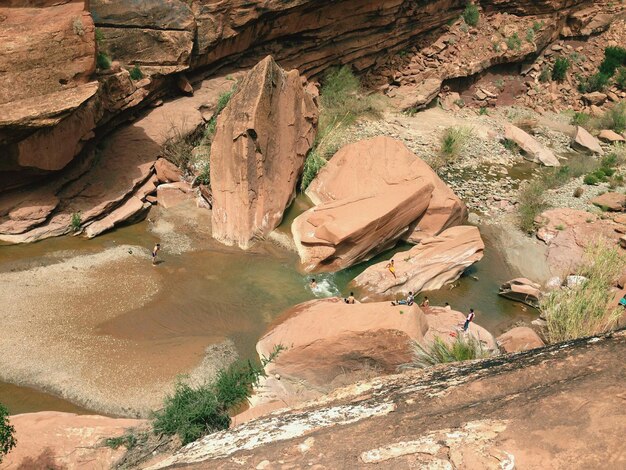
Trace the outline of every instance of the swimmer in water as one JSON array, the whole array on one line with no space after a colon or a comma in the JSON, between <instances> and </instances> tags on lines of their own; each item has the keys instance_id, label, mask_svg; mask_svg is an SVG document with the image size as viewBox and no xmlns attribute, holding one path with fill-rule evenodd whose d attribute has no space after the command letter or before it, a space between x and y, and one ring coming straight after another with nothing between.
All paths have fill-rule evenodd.
<instances>
[{"instance_id":1,"label":"swimmer in water","mask_svg":"<svg viewBox=\"0 0 626 470\"><path fill-rule=\"evenodd\" d=\"M309 285L310 289L313 290L317 289L317 283L315 279L311 279Z\"/></svg>"}]
</instances>

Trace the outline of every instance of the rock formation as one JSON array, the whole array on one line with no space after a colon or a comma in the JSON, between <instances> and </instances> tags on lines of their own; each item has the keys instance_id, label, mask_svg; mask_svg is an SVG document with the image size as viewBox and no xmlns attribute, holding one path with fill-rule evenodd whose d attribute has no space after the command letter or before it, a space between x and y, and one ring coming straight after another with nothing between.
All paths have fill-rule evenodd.
<instances>
[{"instance_id":1,"label":"rock formation","mask_svg":"<svg viewBox=\"0 0 626 470\"><path fill-rule=\"evenodd\" d=\"M616 212L623 212L626 208L626 195L621 193L613 192L607 192L596 197L591 200L591 203L601 208L601 209Z\"/></svg>"},{"instance_id":2,"label":"rock formation","mask_svg":"<svg viewBox=\"0 0 626 470\"><path fill-rule=\"evenodd\" d=\"M505 138L510 140L517 144L523 151L523 156L528 160L548 166L560 166L560 163L552 151L546 148L534 138L524 131L511 124L507 124L505 127Z\"/></svg>"},{"instance_id":3,"label":"rock formation","mask_svg":"<svg viewBox=\"0 0 626 470\"><path fill-rule=\"evenodd\" d=\"M68 469L103 467L110 467L124 454L124 448L113 449L102 445L102 440L120 436L129 428L145 424L144 420L112 418L103 416L82 416L69 413L53 412L30 413L11 416L11 424L15 426L18 444L3 460L3 467L10 468L55 469L59 468Z\"/></svg>"},{"instance_id":4,"label":"rock formation","mask_svg":"<svg viewBox=\"0 0 626 470\"><path fill-rule=\"evenodd\" d=\"M369 267L353 280L354 285L359 288L374 296L408 294L409 290L415 293L427 290L435 290L459 278L468 267L482 258L484 247L478 228L470 226L458 226L447 229L439 235L425 239L408 251L396 253L392 258L394 260L396 277L385 267L388 262L384 261Z\"/></svg>"},{"instance_id":5,"label":"rock formation","mask_svg":"<svg viewBox=\"0 0 626 470\"><path fill-rule=\"evenodd\" d=\"M538 303L541 296L541 286L525 278L517 278L504 283L500 288L499 295L512 300L528 304L533 307L538 307Z\"/></svg>"},{"instance_id":6,"label":"rock formation","mask_svg":"<svg viewBox=\"0 0 626 470\"><path fill-rule=\"evenodd\" d=\"M604 151L602 149L598 140L594 137L586 130L582 126L577 126L576 131L573 142L574 146L583 150L592 152L600 155L604 155Z\"/></svg>"},{"instance_id":7,"label":"rock formation","mask_svg":"<svg viewBox=\"0 0 626 470\"><path fill-rule=\"evenodd\" d=\"M436 235L446 228L463 223L467 220L467 207L425 162L416 156L400 141L384 136L380 136L343 146L322 169L307 189L306 193L313 202L317 204L370 194L375 196L388 192L394 192L399 185L412 182L419 184L425 181L434 185L427 210L420 217L415 219L407 238L416 244L422 238Z\"/></svg>"},{"instance_id":8,"label":"rock formation","mask_svg":"<svg viewBox=\"0 0 626 470\"><path fill-rule=\"evenodd\" d=\"M217 130L211 147L210 168L213 196L213 211L212 218L214 238L226 244L236 244L243 248L248 248L254 239L266 236L280 223L284 211L295 196L295 189L303 167L306 155L313 143L316 131L318 108L312 97L305 89L302 79L296 70L284 72L269 55L252 69L244 79L217 121Z\"/></svg>"},{"instance_id":9,"label":"rock formation","mask_svg":"<svg viewBox=\"0 0 626 470\"><path fill-rule=\"evenodd\" d=\"M528 327L516 327L497 337L497 341L499 345L505 352L510 353L524 351L545 346L545 344L536 332L532 329Z\"/></svg>"},{"instance_id":10,"label":"rock formation","mask_svg":"<svg viewBox=\"0 0 626 470\"><path fill-rule=\"evenodd\" d=\"M426 211L434 187L430 182L423 180L397 185L393 190L375 195L367 194L324 203L309 209L294 220L291 229L302 266L307 271L336 271L368 259L380 252L393 247L400 237L407 234L408 226Z\"/></svg>"},{"instance_id":11,"label":"rock formation","mask_svg":"<svg viewBox=\"0 0 626 470\"><path fill-rule=\"evenodd\" d=\"M346 304L342 298L307 301L290 309L282 315L271 329L257 344L257 351L261 357L268 356L277 344L286 347L266 369L268 376L253 399L253 405L278 401L283 404L292 405L320 395L340 386L374 375L396 373L398 366L411 362L413 352L412 341L430 345L436 336L446 341L454 341L459 323L463 322L464 316L459 312L435 308L424 313L418 306L392 306L389 302ZM489 333L474 323L470 329L470 334L484 342L487 348L496 348L495 340Z\"/></svg>"}]
</instances>

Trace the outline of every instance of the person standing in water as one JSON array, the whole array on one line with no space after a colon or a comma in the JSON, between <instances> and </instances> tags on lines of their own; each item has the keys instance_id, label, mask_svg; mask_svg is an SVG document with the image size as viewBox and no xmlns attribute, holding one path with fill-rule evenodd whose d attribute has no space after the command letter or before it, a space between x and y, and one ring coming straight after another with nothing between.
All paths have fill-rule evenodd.
<instances>
[{"instance_id":1,"label":"person standing in water","mask_svg":"<svg viewBox=\"0 0 626 470\"><path fill-rule=\"evenodd\" d=\"M395 268L394 261L392 258L389 263L384 267L389 270L394 277L395 278L397 279L397 277L395 273Z\"/></svg>"},{"instance_id":2,"label":"person standing in water","mask_svg":"<svg viewBox=\"0 0 626 470\"><path fill-rule=\"evenodd\" d=\"M158 253L160 250L160 243L156 243L152 251L152 264L153 266L157 265L157 261Z\"/></svg>"},{"instance_id":3,"label":"person standing in water","mask_svg":"<svg viewBox=\"0 0 626 470\"><path fill-rule=\"evenodd\" d=\"M314 278L310 280L309 286L311 290L315 290L317 287L317 283L315 279Z\"/></svg>"},{"instance_id":4,"label":"person standing in water","mask_svg":"<svg viewBox=\"0 0 626 470\"><path fill-rule=\"evenodd\" d=\"M472 308L470 308L469 314L468 314L463 327L463 331L466 332L467 332L468 329L470 324L473 320L475 316L474 309Z\"/></svg>"}]
</instances>

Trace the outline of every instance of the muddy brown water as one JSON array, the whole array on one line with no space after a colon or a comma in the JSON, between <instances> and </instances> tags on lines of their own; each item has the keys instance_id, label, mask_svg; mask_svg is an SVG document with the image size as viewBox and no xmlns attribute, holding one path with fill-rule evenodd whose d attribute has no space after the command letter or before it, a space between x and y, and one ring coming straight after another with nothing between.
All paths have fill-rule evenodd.
<instances>
[{"instance_id":1,"label":"muddy brown water","mask_svg":"<svg viewBox=\"0 0 626 470\"><path fill-rule=\"evenodd\" d=\"M154 344L148 351L158 362L161 352L159 345L177 344L179 357L168 366L181 369L181 374L200 361L205 346L232 340L240 358L256 358L255 345L270 323L288 307L315 297L347 295L348 283L368 266L409 248L400 246L358 266L332 274L314 275L320 288L312 293L307 285L311 276L297 271L297 256L266 241L253 253L229 249L223 250L213 243L203 250L164 256L164 263L158 268L167 281L153 300L146 305L103 322L98 326L97 333L117 338ZM497 294L499 285L517 275L506 264L496 249L489 231L481 229L486 246L484 259L470 269L452 288L445 287L439 291L425 293L435 306L448 301L455 310L466 311L471 307L476 309L478 323L497 334L518 320L536 318L537 314L532 309L500 298ZM149 247L157 240L148 230L147 222L119 229L92 240L69 237L53 239L29 245L0 247L0 272L28 269L38 265L51 264L78 254L94 253L119 244L128 244ZM88 411L59 398L33 389L0 383L0 402L6 403L12 413L49 410L83 413ZM311 204L304 198L299 198L288 211L279 230L287 234L292 220Z\"/></svg>"}]
</instances>

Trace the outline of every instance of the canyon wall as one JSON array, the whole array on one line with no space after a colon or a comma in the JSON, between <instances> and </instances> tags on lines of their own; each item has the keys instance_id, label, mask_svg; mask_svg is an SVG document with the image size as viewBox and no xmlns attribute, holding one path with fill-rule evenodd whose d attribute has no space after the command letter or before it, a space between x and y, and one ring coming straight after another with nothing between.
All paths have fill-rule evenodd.
<instances>
[{"instance_id":1,"label":"canyon wall","mask_svg":"<svg viewBox=\"0 0 626 470\"><path fill-rule=\"evenodd\" d=\"M427 35L459 17L466 2L462 0L318 0L216 1L204 0L33 0L25 1L9 0L0 7L0 191L24 184L65 168L94 136L107 130L166 92L174 91L179 73L199 73L198 79L222 71L249 68L269 54L284 68L296 68L308 78L318 76L331 66L349 64L359 73L375 68L390 56L413 47L427 45ZM487 11L505 11L519 15L562 13L589 3L582 0L525 1L487 0L480 4ZM111 67L96 69L96 59L100 53L112 60ZM135 66L140 67L143 77L132 79L128 72Z\"/></svg>"}]
</instances>

